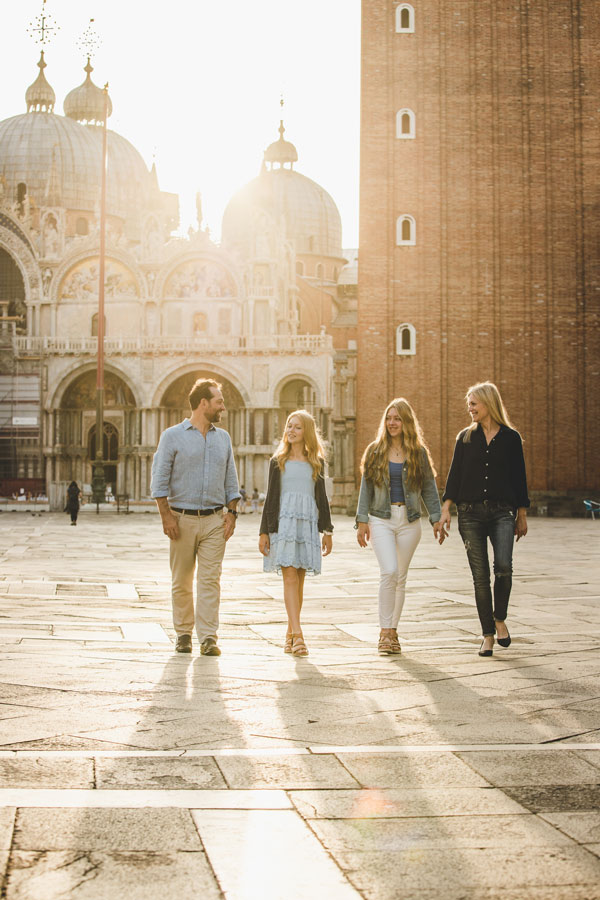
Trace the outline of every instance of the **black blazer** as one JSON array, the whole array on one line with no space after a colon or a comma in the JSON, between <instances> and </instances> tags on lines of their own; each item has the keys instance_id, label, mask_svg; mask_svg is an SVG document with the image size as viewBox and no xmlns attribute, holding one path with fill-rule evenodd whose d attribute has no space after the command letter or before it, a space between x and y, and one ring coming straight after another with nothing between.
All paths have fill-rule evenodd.
<instances>
[{"instance_id":1,"label":"black blazer","mask_svg":"<svg viewBox=\"0 0 600 900\"><path fill-rule=\"evenodd\" d=\"M260 534L278 533L279 512L281 489L281 472L276 458L271 458L270 462L267 492L260 525ZM315 499L318 510L318 532L333 531L333 526L331 520L330 509L325 488L323 467L315 483Z\"/></svg>"}]
</instances>

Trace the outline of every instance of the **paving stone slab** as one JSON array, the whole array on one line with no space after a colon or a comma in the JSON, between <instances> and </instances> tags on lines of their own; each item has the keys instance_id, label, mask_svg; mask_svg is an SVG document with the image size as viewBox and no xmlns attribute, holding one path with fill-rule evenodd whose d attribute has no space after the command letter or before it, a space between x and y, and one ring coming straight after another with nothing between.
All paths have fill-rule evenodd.
<instances>
[{"instance_id":1,"label":"paving stone slab","mask_svg":"<svg viewBox=\"0 0 600 900\"><path fill-rule=\"evenodd\" d=\"M39 851L74 850L133 851L190 851L203 849L189 811L178 809L55 809L21 808L17 813L13 845L16 850Z\"/></svg>"},{"instance_id":2,"label":"paving stone slab","mask_svg":"<svg viewBox=\"0 0 600 900\"><path fill-rule=\"evenodd\" d=\"M579 757L575 752L565 751L553 756L544 751L527 750L522 752L513 751L509 754L502 751L489 752L481 751L457 754L461 759L495 786L522 785L560 785L593 784L600 782L600 770Z\"/></svg>"},{"instance_id":3,"label":"paving stone slab","mask_svg":"<svg viewBox=\"0 0 600 900\"><path fill-rule=\"evenodd\" d=\"M166 809L291 809L291 802L285 792L276 789L266 790L155 790L85 790L71 789L17 790L0 790L0 807L14 807L32 809L102 809L106 810L125 809L131 810Z\"/></svg>"},{"instance_id":4,"label":"paving stone slab","mask_svg":"<svg viewBox=\"0 0 600 900\"><path fill-rule=\"evenodd\" d=\"M48 759L41 757L36 759L0 759L0 789L13 788L94 788L94 764L92 759L76 759L70 760Z\"/></svg>"},{"instance_id":5,"label":"paving stone slab","mask_svg":"<svg viewBox=\"0 0 600 900\"><path fill-rule=\"evenodd\" d=\"M267 756L240 757L234 756L218 757L218 764L230 788L280 788L286 790L308 787L315 788L355 788L359 786L355 779L333 755L279 757Z\"/></svg>"},{"instance_id":6,"label":"paving stone slab","mask_svg":"<svg viewBox=\"0 0 600 900\"><path fill-rule=\"evenodd\" d=\"M578 757L584 760L595 767L600 771L600 749L590 750L579 750L579 749L575 751Z\"/></svg>"},{"instance_id":7,"label":"paving stone slab","mask_svg":"<svg viewBox=\"0 0 600 900\"><path fill-rule=\"evenodd\" d=\"M179 789L183 790L204 789L225 789L227 785L214 760L208 756L195 758L175 758L163 759L159 758L107 759L99 758L96 762L96 786L100 789Z\"/></svg>"},{"instance_id":8,"label":"paving stone slab","mask_svg":"<svg viewBox=\"0 0 600 900\"><path fill-rule=\"evenodd\" d=\"M485 896L482 890L486 888L498 898L505 896L505 889L512 889L521 900L529 900L532 886L547 890L555 885L570 888L573 883L585 883L596 885L600 879L600 860L582 848L555 846L551 848L529 847L524 849L416 848L395 852L391 866L389 852L340 851L333 854L336 861L356 888L371 900L396 900L400 897L420 897L419 892L436 891L439 899Z\"/></svg>"},{"instance_id":9,"label":"paving stone slab","mask_svg":"<svg viewBox=\"0 0 600 900\"><path fill-rule=\"evenodd\" d=\"M565 785L530 787L507 786L503 789L505 793L531 812L539 813L554 812L565 812L581 810L593 811L600 808L600 784L598 785Z\"/></svg>"},{"instance_id":10,"label":"paving stone slab","mask_svg":"<svg viewBox=\"0 0 600 900\"><path fill-rule=\"evenodd\" d=\"M222 897L204 852L197 850L193 852L107 852L93 851L33 852L17 851L10 855L10 872L5 885L5 900L110 900L123 897L129 900L148 900L155 897L175 897L179 900L195 900L199 897L215 900Z\"/></svg>"},{"instance_id":11,"label":"paving stone slab","mask_svg":"<svg viewBox=\"0 0 600 900\"><path fill-rule=\"evenodd\" d=\"M206 851L226 897L239 900L304 900L311 897L333 900L360 900L360 896L352 887L322 847L312 832L294 811L243 811L223 810L219 811L194 811L193 816Z\"/></svg>"},{"instance_id":12,"label":"paving stone slab","mask_svg":"<svg viewBox=\"0 0 600 900\"><path fill-rule=\"evenodd\" d=\"M403 897L407 900L453 900L600 900L600 887L596 883L541 886L528 885L525 891L522 887L512 888L481 886L462 886L454 887L444 883L442 895L439 886L429 889L414 889L408 898L405 894L390 894L385 888L372 887L370 891L366 887L361 893L368 900L397 900ZM352 879L353 875L350 871L347 878Z\"/></svg>"},{"instance_id":13,"label":"paving stone slab","mask_svg":"<svg viewBox=\"0 0 600 900\"><path fill-rule=\"evenodd\" d=\"M572 839L534 815L511 815L492 816L478 815L474 816L446 816L419 818L371 819L310 819L311 826L325 847L334 854L341 850L373 851L393 853L414 848L500 848L531 846L573 845Z\"/></svg>"},{"instance_id":14,"label":"paving stone slab","mask_svg":"<svg viewBox=\"0 0 600 900\"><path fill-rule=\"evenodd\" d=\"M585 844L600 842L600 810L592 810L594 811L576 812L539 813L540 817L571 837L579 843Z\"/></svg>"},{"instance_id":15,"label":"paving stone slab","mask_svg":"<svg viewBox=\"0 0 600 900\"><path fill-rule=\"evenodd\" d=\"M434 789L379 789L356 791L348 790L290 791L292 802L305 818L331 818L335 819L419 817L428 816L493 815L526 813L523 808L497 789L460 788L448 788L441 791Z\"/></svg>"},{"instance_id":16,"label":"paving stone slab","mask_svg":"<svg viewBox=\"0 0 600 900\"><path fill-rule=\"evenodd\" d=\"M396 755L339 753L338 758L359 783L362 787L371 788L378 787L401 788L422 787L426 788L439 787L485 787L489 783L451 753L409 755Z\"/></svg>"}]
</instances>

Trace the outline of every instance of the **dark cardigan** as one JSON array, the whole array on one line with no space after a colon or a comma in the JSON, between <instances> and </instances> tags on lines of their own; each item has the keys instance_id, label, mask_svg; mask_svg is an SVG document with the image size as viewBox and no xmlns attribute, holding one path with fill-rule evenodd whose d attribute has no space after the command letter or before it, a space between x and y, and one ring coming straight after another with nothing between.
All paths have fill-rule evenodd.
<instances>
[{"instance_id":1,"label":"dark cardigan","mask_svg":"<svg viewBox=\"0 0 600 900\"><path fill-rule=\"evenodd\" d=\"M270 462L267 493L263 509L260 527L260 534L268 534L278 532L279 513L281 489L281 470L276 459L272 458ZM325 483L322 469L315 483L315 499L318 511L318 532L333 531L329 505L325 489Z\"/></svg>"}]
</instances>

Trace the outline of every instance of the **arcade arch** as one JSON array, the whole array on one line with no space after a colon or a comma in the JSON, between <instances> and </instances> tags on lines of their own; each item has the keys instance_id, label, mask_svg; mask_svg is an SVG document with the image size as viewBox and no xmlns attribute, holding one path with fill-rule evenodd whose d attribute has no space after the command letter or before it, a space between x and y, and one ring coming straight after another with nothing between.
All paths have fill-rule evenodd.
<instances>
[{"instance_id":1,"label":"arcade arch","mask_svg":"<svg viewBox=\"0 0 600 900\"><path fill-rule=\"evenodd\" d=\"M91 463L95 453L96 369L88 368L72 375L69 381L55 397L55 405L47 413L45 443L53 448L47 460L47 481L69 481L73 478L83 485L91 484ZM133 392L123 376L114 371L106 371L104 395L104 457L107 462L105 476L114 493L133 493L136 475L135 446L141 442L140 415Z\"/></svg>"}]
</instances>

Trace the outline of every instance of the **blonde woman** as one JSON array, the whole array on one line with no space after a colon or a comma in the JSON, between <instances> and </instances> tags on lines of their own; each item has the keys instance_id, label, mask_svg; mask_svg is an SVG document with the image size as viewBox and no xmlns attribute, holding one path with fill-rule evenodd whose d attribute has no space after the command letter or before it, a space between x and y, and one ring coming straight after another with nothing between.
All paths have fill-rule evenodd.
<instances>
[{"instance_id":1,"label":"blonde woman","mask_svg":"<svg viewBox=\"0 0 600 900\"><path fill-rule=\"evenodd\" d=\"M401 652L397 629L404 603L408 568L421 536L421 499L426 506L435 537L441 544L445 536L440 530L440 502L435 480L435 472L429 451L413 409L404 397L391 400L383 415L375 439L365 450L361 464L362 477L356 517L357 539L360 547L366 547L370 538L380 569L379 602L380 635L378 649L381 656Z\"/></svg>"},{"instance_id":2,"label":"blonde woman","mask_svg":"<svg viewBox=\"0 0 600 900\"><path fill-rule=\"evenodd\" d=\"M512 557L515 534L518 540L527 534L526 508L530 506L521 437L511 424L496 384L488 381L469 387L466 396L467 407L472 423L458 435L444 494L441 525L444 532L451 527L450 507L453 501L458 508L458 527L465 546L473 578L476 603L483 636L479 656L492 657L495 634L501 647L509 647L511 638L505 622L512 583ZM489 537L494 555L494 586L492 599L487 541Z\"/></svg>"},{"instance_id":3,"label":"blonde woman","mask_svg":"<svg viewBox=\"0 0 600 900\"><path fill-rule=\"evenodd\" d=\"M288 620L284 651L300 657L308 654L300 623L300 614L303 602L303 590L306 571L317 575L321 570L321 555L326 556L331 552L333 530L324 479L325 452L315 421L307 410L296 410L288 416L281 441L270 463L267 492L260 526L259 549L264 556L263 571L281 573L283 577L284 597ZM318 536L323 533L322 542Z\"/></svg>"}]
</instances>

